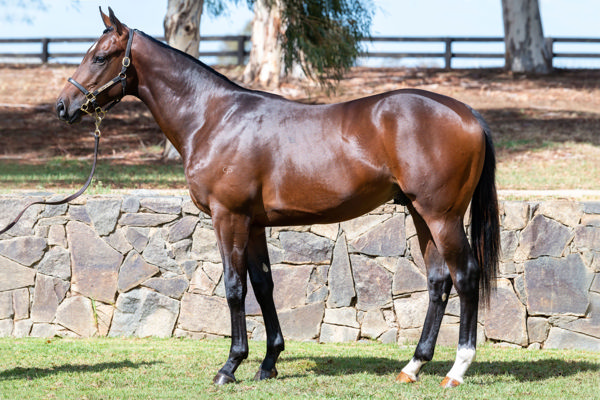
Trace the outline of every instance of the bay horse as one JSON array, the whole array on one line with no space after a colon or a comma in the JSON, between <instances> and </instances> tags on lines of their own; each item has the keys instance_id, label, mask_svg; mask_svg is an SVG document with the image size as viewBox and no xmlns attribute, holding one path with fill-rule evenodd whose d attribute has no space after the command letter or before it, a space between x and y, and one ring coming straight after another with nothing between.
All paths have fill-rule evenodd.
<instances>
[{"instance_id":1,"label":"bay horse","mask_svg":"<svg viewBox=\"0 0 600 400\"><path fill-rule=\"evenodd\" d=\"M59 118L70 123L78 122L85 113L103 113L107 104L113 105L126 95L134 95L145 103L162 130L182 156L191 199L200 210L211 216L223 264L226 295L231 321L231 345L228 359L213 379L215 384L235 383L235 371L248 354L245 308L247 273L261 308L267 333L266 354L254 379L260 380L277 377L276 362L285 345L273 299L273 284L264 227L337 222L357 217L390 200L405 205L413 217L428 276L429 303L424 327L413 357L396 378L402 382L416 382L423 365L431 359L451 289L454 285L460 300L459 340L455 363L442 382L444 388L462 384L464 374L475 357L479 300L489 300L497 272L499 245L499 218L495 179L495 158L490 130L479 113L455 99L422 90L397 90L339 104L317 105L300 104L269 93L245 89L193 58L119 22L110 8L108 16L100 10L106 30L90 49L57 100L56 109ZM471 248L462 222L471 202Z\"/></svg>"}]
</instances>

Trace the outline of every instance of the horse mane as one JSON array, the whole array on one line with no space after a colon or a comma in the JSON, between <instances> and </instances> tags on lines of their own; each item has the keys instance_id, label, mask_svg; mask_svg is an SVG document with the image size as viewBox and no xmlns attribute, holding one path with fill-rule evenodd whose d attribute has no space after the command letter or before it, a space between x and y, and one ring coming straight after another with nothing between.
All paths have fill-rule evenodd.
<instances>
[{"instance_id":1,"label":"horse mane","mask_svg":"<svg viewBox=\"0 0 600 400\"><path fill-rule=\"evenodd\" d=\"M195 63L199 67L205 70L228 83L238 88L243 89L244 88L232 81L226 76L220 73L214 69L204 63L198 59L190 55L163 42L158 40L151 36L139 30L135 30L136 33L140 35L154 43L166 49L182 56Z\"/></svg>"}]
</instances>

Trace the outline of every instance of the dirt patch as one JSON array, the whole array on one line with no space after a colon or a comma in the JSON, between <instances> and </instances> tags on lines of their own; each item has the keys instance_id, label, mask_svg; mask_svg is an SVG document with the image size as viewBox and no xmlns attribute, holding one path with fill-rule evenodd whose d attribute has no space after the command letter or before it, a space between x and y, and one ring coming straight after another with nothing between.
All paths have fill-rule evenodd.
<instances>
[{"instance_id":1,"label":"dirt patch","mask_svg":"<svg viewBox=\"0 0 600 400\"><path fill-rule=\"evenodd\" d=\"M70 126L58 120L52 106L43 104L34 107L20 106L7 107L0 105L0 135L3 144L0 150L0 159L10 159L28 163L41 163L52 157L60 156L70 158L90 155L93 148L93 122L88 119L79 124ZM160 155L159 146L165 139L150 113L142 103L137 101L123 101L102 124L101 153L103 157L110 157L133 163L159 160Z\"/></svg>"},{"instance_id":2,"label":"dirt patch","mask_svg":"<svg viewBox=\"0 0 600 400\"><path fill-rule=\"evenodd\" d=\"M93 124L90 119L74 125L68 125L58 120L54 108L56 98L75 68L70 66L10 67L0 67L0 136L2 143L0 150L0 159L12 159L27 163L41 163L51 157L59 156L68 158L89 156L93 147ZM102 140L101 151L103 157L110 157L130 163L154 161L160 159L160 152L157 148L165 139L150 113L142 102L132 98L128 98L113 109L102 125Z\"/></svg>"}]
</instances>

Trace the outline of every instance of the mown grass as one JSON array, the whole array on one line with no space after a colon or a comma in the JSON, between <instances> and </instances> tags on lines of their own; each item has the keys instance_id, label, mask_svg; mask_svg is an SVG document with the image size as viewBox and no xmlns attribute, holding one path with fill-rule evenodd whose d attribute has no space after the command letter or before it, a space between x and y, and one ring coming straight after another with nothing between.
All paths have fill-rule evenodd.
<instances>
[{"instance_id":1,"label":"mown grass","mask_svg":"<svg viewBox=\"0 0 600 400\"><path fill-rule=\"evenodd\" d=\"M255 383L252 379L264 352L264 342L250 342L251 357L236 371L238 383L222 387L212 386L212 377L227 357L229 340L133 339L97 339L0 339L0 399L26 398L33 399L384 399L538 399L599 398L600 376L600 353L579 351L551 350L531 351L519 349L500 349L487 345L479 349L477 362L473 364L463 386L450 390L441 389L438 385L452 365L455 349L439 348L435 358L425 369L419 382L413 385L401 385L395 382L395 376L412 354L413 349L375 343L325 344L289 342L278 363L279 379Z\"/></svg>"},{"instance_id":2,"label":"mown grass","mask_svg":"<svg viewBox=\"0 0 600 400\"><path fill-rule=\"evenodd\" d=\"M20 189L38 190L69 191L79 187L86 181L91 169L91 160L76 160L60 158L53 158L42 164L30 164L13 162L4 160L0 162L0 191L8 191ZM100 194L109 192L114 189L183 189L187 187L182 165L178 164L156 162L130 165L109 160L99 160L93 183L89 190L89 194Z\"/></svg>"},{"instance_id":3,"label":"mown grass","mask_svg":"<svg viewBox=\"0 0 600 400\"><path fill-rule=\"evenodd\" d=\"M502 147L497 169L497 184L500 189L527 190L568 190L572 189L591 190L600 190L600 147L585 143L576 143L550 144L514 157L506 156L506 148ZM518 144L511 143L506 147L513 146L517 148Z\"/></svg>"}]
</instances>

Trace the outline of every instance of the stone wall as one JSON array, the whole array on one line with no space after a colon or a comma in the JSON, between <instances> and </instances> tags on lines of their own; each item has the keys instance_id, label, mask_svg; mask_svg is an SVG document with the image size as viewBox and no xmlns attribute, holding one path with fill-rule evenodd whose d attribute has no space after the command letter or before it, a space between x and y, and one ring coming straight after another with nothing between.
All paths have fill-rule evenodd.
<instances>
[{"instance_id":1,"label":"stone wall","mask_svg":"<svg viewBox=\"0 0 600 400\"><path fill-rule=\"evenodd\" d=\"M37 336L181 336L198 338L228 335L230 327L219 255L209 217L202 215L186 196L155 196L136 192L130 195L85 197L67 206L33 206L10 232L0 236L0 336ZM268 241L275 284L275 300L285 337L296 340L353 341L363 338L387 342L410 343L418 341L428 302L425 272L412 219L403 207L387 204L367 215L341 224L268 229ZM480 312L479 338L509 345L539 348L576 348L600 350L600 203L559 202L502 202L502 259L498 288L488 312ZM455 345L458 337L459 303L456 294L451 296L438 343ZM20 208L41 196L0 196L0 225L4 226ZM250 288L247 303L248 332L252 339L265 339L265 330L258 306Z\"/></svg>"}]
</instances>

